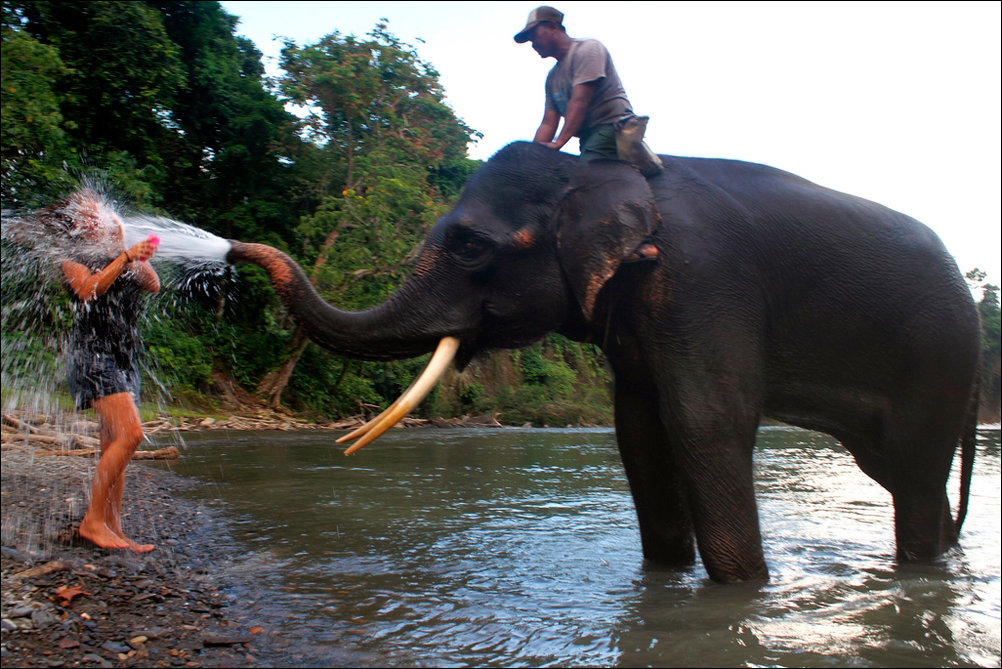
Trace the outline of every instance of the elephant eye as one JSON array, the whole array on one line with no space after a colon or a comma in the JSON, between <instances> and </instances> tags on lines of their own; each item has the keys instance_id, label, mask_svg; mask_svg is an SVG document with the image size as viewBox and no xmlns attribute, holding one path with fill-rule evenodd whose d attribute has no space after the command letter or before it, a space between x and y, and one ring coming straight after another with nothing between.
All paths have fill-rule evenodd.
<instances>
[{"instance_id":1,"label":"elephant eye","mask_svg":"<svg viewBox=\"0 0 1002 669\"><path fill-rule=\"evenodd\" d=\"M449 251L462 262L467 265L484 263L490 258L493 245L490 240L470 230L458 230L449 241Z\"/></svg>"}]
</instances>

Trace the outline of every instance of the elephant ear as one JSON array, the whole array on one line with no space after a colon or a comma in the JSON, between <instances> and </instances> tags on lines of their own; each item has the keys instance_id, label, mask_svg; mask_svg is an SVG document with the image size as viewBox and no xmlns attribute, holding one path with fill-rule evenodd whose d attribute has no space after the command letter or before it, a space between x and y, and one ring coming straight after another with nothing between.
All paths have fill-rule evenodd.
<instances>
[{"instance_id":1,"label":"elephant ear","mask_svg":"<svg viewBox=\"0 0 1002 669\"><path fill-rule=\"evenodd\" d=\"M591 322L598 293L607 281L615 274L621 263L661 222L649 183L632 165L617 161L593 161L575 165L568 193L562 200L558 215L557 243L561 266L587 320Z\"/></svg>"}]
</instances>

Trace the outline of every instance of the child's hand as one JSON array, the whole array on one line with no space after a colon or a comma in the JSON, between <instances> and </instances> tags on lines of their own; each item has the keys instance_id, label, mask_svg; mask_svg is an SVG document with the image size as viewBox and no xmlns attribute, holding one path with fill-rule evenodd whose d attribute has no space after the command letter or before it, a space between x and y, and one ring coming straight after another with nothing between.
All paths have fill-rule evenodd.
<instances>
[{"instance_id":1,"label":"child's hand","mask_svg":"<svg viewBox=\"0 0 1002 669\"><path fill-rule=\"evenodd\" d=\"M156 250L160 241L159 237L151 233L147 239L138 243L126 251L127 257L133 261L145 261L152 257Z\"/></svg>"}]
</instances>

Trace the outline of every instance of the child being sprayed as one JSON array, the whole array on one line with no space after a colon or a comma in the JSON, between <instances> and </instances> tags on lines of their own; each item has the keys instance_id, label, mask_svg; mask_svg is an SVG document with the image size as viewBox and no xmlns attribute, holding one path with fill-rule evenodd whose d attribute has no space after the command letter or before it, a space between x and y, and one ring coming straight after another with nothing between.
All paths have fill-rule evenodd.
<instances>
[{"instance_id":1,"label":"child being sprayed","mask_svg":"<svg viewBox=\"0 0 1002 669\"><path fill-rule=\"evenodd\" d=\"M69 238L66 256L59 261L59 270L76 302L74 328L66 355L69 386L74 396L77 410L91 406L99 417L101 456L96 468L89 507L79 527L80 536L103 548L147 552L155 547L151 544L138 544L125 535L121 526L121 511L126 468L143 436L137 405L140 383L138 360L142 347L136 323L140 317L145 296L160 289L159 277L148 261L155 251L159 241L154 235L126 249L122 222L108 202L96 191L84 189L39 213Z\"/></svg>"}]
</instances>

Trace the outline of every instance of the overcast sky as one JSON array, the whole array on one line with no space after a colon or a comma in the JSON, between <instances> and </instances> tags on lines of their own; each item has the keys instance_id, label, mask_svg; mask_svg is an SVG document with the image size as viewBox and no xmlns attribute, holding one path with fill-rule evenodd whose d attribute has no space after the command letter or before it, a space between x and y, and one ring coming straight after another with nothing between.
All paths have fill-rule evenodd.
<instances>
[{"instance_id":1,"label":"overcast sky","mask_svg":"<svg viewBox=\"0 0 1002 669\"><path fill-rule=\"evenodd\" d=\"M922 220L941 236L964 272L976 266L987 271L993 283L1002 283L1002 195L1002 114L1000 108L1002 3L996 2L732 2L557 2L571 37L594 37L608 46L636 113L651 116L646 140L658 153L739 159L772 165L829 187L879 202ZM543 79L554 61L540 59L528 44L516 45L512 36L523 27L533 2L271 2L223 1L223 8L241 19L236 31L258 44L270 74L276 74L282 36L306 45L333 31L365 35L381 17L388 19L390 32L415 47L420 57L434 66L456 115L485 137L470 149L470 157L484 159L511 141L531 138L543 114ZM574 141L565 150L578 151Z\"/></svg>"}]
</instances>

